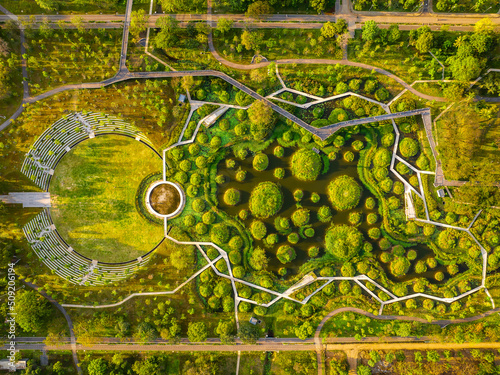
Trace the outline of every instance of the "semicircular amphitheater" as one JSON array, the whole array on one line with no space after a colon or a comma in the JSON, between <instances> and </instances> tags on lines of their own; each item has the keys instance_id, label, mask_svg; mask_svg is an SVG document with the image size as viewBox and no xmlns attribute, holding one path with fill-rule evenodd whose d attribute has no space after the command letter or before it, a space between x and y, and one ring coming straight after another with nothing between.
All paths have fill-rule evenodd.
<instances>
[{"instance_id":1,"label":"semicircular amphitheater","mask_svg":"<svg viewBox=\"0 0 500 375\"><path fill-rule=\"evenodd\" d=\"M117 118L103 114L90 112L82 113L76 112L65 116L56 122L39 137L27 154L21 171L44 190L51 193L51 207L45 209L24 227L24 233L38 256L53 272L73 283L91 285L100 285L124 279L148 263L152 253L164 240L163 227L151 224L151 215L146 208L143 199L151 179L161 178L162 159L146 136L135 127Z\"/></svg>"},{"instance_id":2,"label":"semicircular amphitheater","mask_svg":"<svg viewBox=\"0 0 500 375\"><path fill-rule=\"evenodd\" d=\"M444 220L429 189L431 176L438 184L442 174L432 134L432 120L429 108L392 113L388 104L348 93L339 97L319 98L294 90L284 99L278 96L285 89L266 97L308 111L331 111L317 128L288 128L264 143L256 126L243 126L232 119L252 116L250 108L218 104L215 110L198 121L189 139L186 135L193 124L191 119L204 103L189 98L191 109L177 142L165 149L161 159L149 140L133 126L113 117L96 113L72 113L57 121L39 137L26 157L22 171L41 188L51 192L53 204L25 226L24 232L40 259L57 274L75 284L100 285L125 279L148 263L154 250L165 239L180 244L195 245L206 264L175 290L157 293L173 293L210 268L217 275L230 281L234 294L236 310L248 311L251 305L268 307L283 298L303 305L323 293L330 294L336 289L362 292L380 305L379 314L387 304L422 298L450 304L482 289L494 307L494 302L485 285L488 255L481 237L484 226L478 224L482 211L469 219ZM139 144L157 159L157 168L144 165L132 188L119 185L134 174L125 171L115 179L102 181L101 171L87 168L93 154L107 152L110 138L118 136ZM107 217L88 216L88 211L102 213L107 210L97 202L102 184L111 184L113 194L134 195L134 204L111 203L117 215L134 214L128 219L135 224L120 231L106 225ZM424 239L414 242L396 240L387 235L387 227L396 223L405 238ZM373 116L349 120L349 108L365 105ZM179 241L171 228L178 228L192 240ZM136 233L147 233L155 242L136 241ZM307 104L294 104L293 94L311 99ZM340 99L346 109L342 112L327 103ZM424 142L414 133L420 126L427 138ZM268 297L254 299L248 287ZM255 139L253 149L249 148L248 130ZM147 222L161 223L148 232ZM132 159L147 163L138 153ZM86 194L79 195L79 184L83 185ZM361 133L358 125L368 124Z\"/></svg>"}]
</instances>

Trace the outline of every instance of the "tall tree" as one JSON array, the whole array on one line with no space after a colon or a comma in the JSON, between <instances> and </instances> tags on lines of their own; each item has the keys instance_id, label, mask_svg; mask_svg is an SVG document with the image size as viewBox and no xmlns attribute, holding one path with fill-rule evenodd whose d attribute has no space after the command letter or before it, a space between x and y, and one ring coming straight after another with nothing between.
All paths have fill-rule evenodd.
<instances>
[{"instance_id":1,"label":"tall tree","mask_svg":"<svg viewBox=\"0 0 500 375\"><path fill-rule=\"evenodd\" d=\"M42 329L46 320L51 314L51 309L50 305L44 297L34 291L26 291L19 294L17 300L17 306L16 313L17 311L16 323L25 331L35 333Z\"/></svg>"},{"instance_id":2,"label":"tall tree","mask_svg":"<svg viewBox=\"0 0 500 375\"><path fill-rule=\"evenodd\" d=\"M244 14L248 17L260 17L273 13L273 9L267 1L259 0L249 5L246 13Z\"/></svg>"},{"instance_id":3,"label":"tall tree","mask_svg":"<svg viewBox=\"0 0 500 375\"><path fill-rule=\"evenodd\" d=\"M372 41L377 38L380 32L380 30L378 26L375 21L371 20L368 20L363 24L362 29L362 39L366 41Z\"/></svg>"},{"instance_id":4,"label":"tall tree","mask_svg":"<svg viewBox=\"0 0 500 375\"><path fill-rule=\"evenodd\" d=\"M188 339L192 342L205 342L208 336L208 331L205 323L203 322L190 322L188 328L188 333L187 331Z\"/></svg>"},{"instance_id":5,"label":"tall tree","mask_svg":"<svg viewBox=\"0 0 500 375\"><path fill-rule=\"evenodd\" d=\"M144 9L140 9L136 11L132 11L131 15L130 32L134 40L137 40L141 32L145 31L146 29L146 25L148 21L149 17L146 13Z\"/></svg>"},{"instance_id":6,"label":"tall tree","mask_svg":"<svg viewBox=\"0 0 500 375\"><path fill-rule=\"evenodd\" d=\"M233 26L233 21L229 19L222 17L218 19L218 20L216 29L223 35L227 32L229 32Z\"/></svg>"}]
</instances>

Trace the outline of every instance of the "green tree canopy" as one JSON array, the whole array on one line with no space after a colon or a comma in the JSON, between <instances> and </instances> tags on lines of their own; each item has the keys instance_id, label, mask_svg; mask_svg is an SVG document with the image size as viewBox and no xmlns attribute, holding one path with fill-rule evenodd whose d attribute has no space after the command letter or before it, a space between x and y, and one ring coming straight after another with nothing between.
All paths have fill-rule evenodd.
<instances>
[{"instance_id":1,"label":"green tree canopy","mask_svg":"<svg viewBox=\"0 0 500 375\"><path fill-rule=\"evenodd\" d=\"M192 342L205 342L208 336L208 332L206 324L203 322L190 322L188 328L188 333L187 331L188 339Z\"/></svg>"},{"instance_id":2,"label":"green tree canopy","mask_svg":"<svg viewBox=\"0 0 500 375\"><path fill-rule=\"evenodd\" d=\"M17 298L17 306L16 310L17 314L16 319L17 324L25 331L35 333L42 329L47 319L51 314L51 308L49 302L41 295L34 291L26 291L19 294Z\"/></svg>"}]
</instances>

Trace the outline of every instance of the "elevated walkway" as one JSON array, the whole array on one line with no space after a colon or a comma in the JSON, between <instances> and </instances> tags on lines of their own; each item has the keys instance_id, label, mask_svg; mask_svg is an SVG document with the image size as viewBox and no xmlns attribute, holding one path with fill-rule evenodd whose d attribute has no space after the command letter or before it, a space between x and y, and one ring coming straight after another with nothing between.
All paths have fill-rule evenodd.
<instances>
[{"instance_id":1,"label":"elevated walkway","mask_svg":"<svg viewBox=\"0 0 500 375\"><path fill-rule=\"evenodd\" d=\"M38 207L44 208L51 207L50 197L50 193L46 192L18 192L14 193L8 193L8 195L0 195L0 200L6 204L22 204L23 208Z\"/></svg>"}]
</instances>

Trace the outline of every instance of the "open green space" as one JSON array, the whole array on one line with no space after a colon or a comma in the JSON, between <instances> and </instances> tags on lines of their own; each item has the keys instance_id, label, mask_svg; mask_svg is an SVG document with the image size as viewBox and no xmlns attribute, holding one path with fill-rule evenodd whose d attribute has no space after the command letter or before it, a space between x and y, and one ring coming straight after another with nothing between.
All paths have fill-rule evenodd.
<instances>
[{"instance_id":1,"label":"open green space","mask_svg":"<svg viewBox=\"0 0 500 375\"><path fill-rule=\"evenodd\" d=\"M29 80L32 94L37 94L59 86L82 82L98 82L112 77L118 70L122 34L122 30L104 29L87 29L82 28L78 30L54 29L47 26L40 30L26 30L26 37L28 42L27 53Z\"/></svg>"},{"instance_id":2,"label":"open green space","mask_svg":"<svg viewBox=\"0 0 500 375\"><path fill-rule=\"evenodd\" d=\"M150 149L143 144L123 136L104 135L88 140L80 144L63 157L58 165L50 186L50 192L52 196L51 216L61 236L80 254L102 262L114 263L132 260L146 253L155 247L163 237L163 227L151 223L140 215L136 208L136 195L140 182L148 175L161 170L161 159Z\"/></svg>"},{"instance_id":3,"label":"open green space","mask_svg":"<svg viewBox=\"0 0 500 375\"><path fill-rule=\"evenodd\" d=\"M320 29L258 29L246 30L234 28L223 34L219 32L215 32L214 45L219 54L230 61L246 64L249 64L255 54L261 55L270 60L300 58L317 58L342 59L342 52L336 40L327 39L322 36Z\"/></svg>"}]
</instances>

